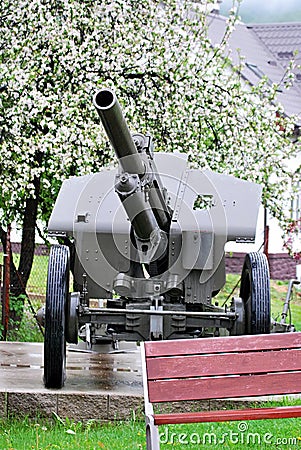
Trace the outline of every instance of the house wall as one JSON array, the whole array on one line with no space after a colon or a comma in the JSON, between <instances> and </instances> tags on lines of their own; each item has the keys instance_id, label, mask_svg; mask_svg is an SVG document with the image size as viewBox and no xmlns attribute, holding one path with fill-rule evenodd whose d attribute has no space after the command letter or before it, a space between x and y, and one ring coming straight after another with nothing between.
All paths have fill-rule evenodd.
<instances>
[{"instance_id":1,"label":"house wall","mask_svg":"<svg viewBox=\"0 0 301 450\"><path fill-rule=\"evenodd\" d=\"M287 254L285 253L273 253L269 254L268 261L269 261L270 273L271 279L280 280L288 280L296 278L296 261ZM245 256L245 253L239 252L232 253L226 253L226 273L241 273Z\"/></svg>"}]
</instances>

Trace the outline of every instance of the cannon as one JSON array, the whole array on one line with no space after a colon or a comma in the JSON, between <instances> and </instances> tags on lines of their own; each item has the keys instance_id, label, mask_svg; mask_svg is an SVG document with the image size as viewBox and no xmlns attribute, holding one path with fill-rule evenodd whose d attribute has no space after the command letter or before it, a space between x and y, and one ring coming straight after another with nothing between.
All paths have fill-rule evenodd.
<instances>
[{"instance_id":1,"label":"cannon","mask_svg":"<svg viewBox=\"0 0 301 450\"><path fill-rule=\"evenodd\" d=\"M48 232L51 237L68 238L69 245L56 244L51 247L49 259L45 313L44 380L46 387L61 388L65 382L66 342L76 344L79 338L86 342L87 348L109 341L116 349L120 340L133 341L191 338L224 335L237 335L270 333L270 309L269 270L265 256L257 251L247 254L243 267L239 297L233 298L231 305L219 306L214 298L225 284L225 244L229 241L254 243L258 212L261 201L261 186L227 175L189 167L185 153L155 152L151 135L138 133L131 135L115 93L110 89L102 89L94 95L93 102L116 156L118 165L103 169L99 172L67 179L63 182L48 224Z\"/></svg>"}]
</instances>

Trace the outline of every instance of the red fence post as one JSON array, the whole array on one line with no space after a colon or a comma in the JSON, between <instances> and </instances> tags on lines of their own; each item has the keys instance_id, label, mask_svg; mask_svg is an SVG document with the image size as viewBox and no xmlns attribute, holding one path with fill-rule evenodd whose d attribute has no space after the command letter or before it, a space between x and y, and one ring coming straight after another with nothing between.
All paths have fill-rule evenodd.
<instances>
[{"instance_id":1,"label":"red fence post","mask_svg":"<svg viewBox=\"0 0 301 450\"><path fill-rule=\"evenodd\" d=\"M2 316L3 332L3 340L7 339L8 328L9 324L10 304L10 274L11 252L11 246L10 237L11 227L10 223L7 227L6 245L4 257L4 269L3 292Z\"/></svg>"},{"instance_id":2,"label":"red fence post","mask_svg":"<svg viewBox=\"0 0 301 450\"><path fill-rule=\"evenodd\" d=\"M264 212L264 247L263 252L266 256L269 261L269 227L267 223L267 210L265 207Z\"/></svg>"}]
</instances>

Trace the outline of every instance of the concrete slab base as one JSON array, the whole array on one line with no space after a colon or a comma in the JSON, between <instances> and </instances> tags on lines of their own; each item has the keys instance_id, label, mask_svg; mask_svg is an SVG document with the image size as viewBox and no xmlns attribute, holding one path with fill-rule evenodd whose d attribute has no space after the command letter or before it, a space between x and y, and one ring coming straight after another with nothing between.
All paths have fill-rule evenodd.
<instances>
[{"instance_id":1,"label":"concrete slab base","mask_svg":"<svg viewBox=\"0 0 301 450\"><path fill-rule=\"evenodd\" d=\"M95 346L92 352L87 352L85 345L69 346L67 352L67 379L65 385L62 389L45 389L43 382L43 344L37 343L24 343L0 342L0 418L15 417L28 417L33 419L41 417L52 418L54 413L63 419L68 418L75 421L83 421L91 419L101 421L130 419L134 415L142 418L144 409L140 350L135 344L127 343L121 343L119 351L112 351L111 346ZM243 398L239 400L230 401L213 400L185 403L185 411L204 410L227 408L234 403L238 406L243 406L251 402L255 403L255 398ZM171 404L154 405L157 412L183 411L183 403L175 402ZM282 396L256 398L257 404L273 399L281 400Z\"/></svg>"},{"instance_id":2,"label":"concrete slab base","mask_svg":"<svg viewBox=\"0 0 301 450\"><path fill-rule=\"evenodd\" d=\"M136 345L129 343L124 343L117 352L112 351L110 346L98 346L91 352L87 352L84 346L70 346L67 351L67 379L65 385L62 389L46 389L43 384L43 344L37 343L24 343L0 342L0 417L25 416L32 418L40 417L51 418L55 412L62 418L68 418L76 421L92 419L101 420L128 419L134 413L141 414L143 410L143 395L140 352Z\"/></svg>"}]
</instances>

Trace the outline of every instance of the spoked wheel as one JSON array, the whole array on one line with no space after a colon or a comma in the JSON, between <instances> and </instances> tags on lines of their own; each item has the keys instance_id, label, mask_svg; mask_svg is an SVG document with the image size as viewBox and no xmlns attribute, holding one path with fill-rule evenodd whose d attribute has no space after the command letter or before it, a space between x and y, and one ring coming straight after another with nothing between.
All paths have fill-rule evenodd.
<instances>
[{"instance_id":1,"label":"spoked wheel","mask_svg":"<svg viewBox=\"0 0 301 450\"><path fill-rule=\"evenodd\" d=\"M270 282L268 262L266 256L261 253L254 252L246 255L242 272L240 292L240 297L242 298L245 311L245 334L266 334L270 333Z\"/></svg>"},{"instance_id":2,"label":"spoked wheel","mask_svg":"<svg viewBox=\"0 0 301 450\"><path fill-rule=\"evenodd\" d=\"M44 354L44 383L47 388L61 388L64 384L65 380L66 354L65 323L66 317L66 306L69 288L69 247L61 245L55 245L51 247L49 259L46 298L45 321Z\"/></svg>"}]
</instances>

